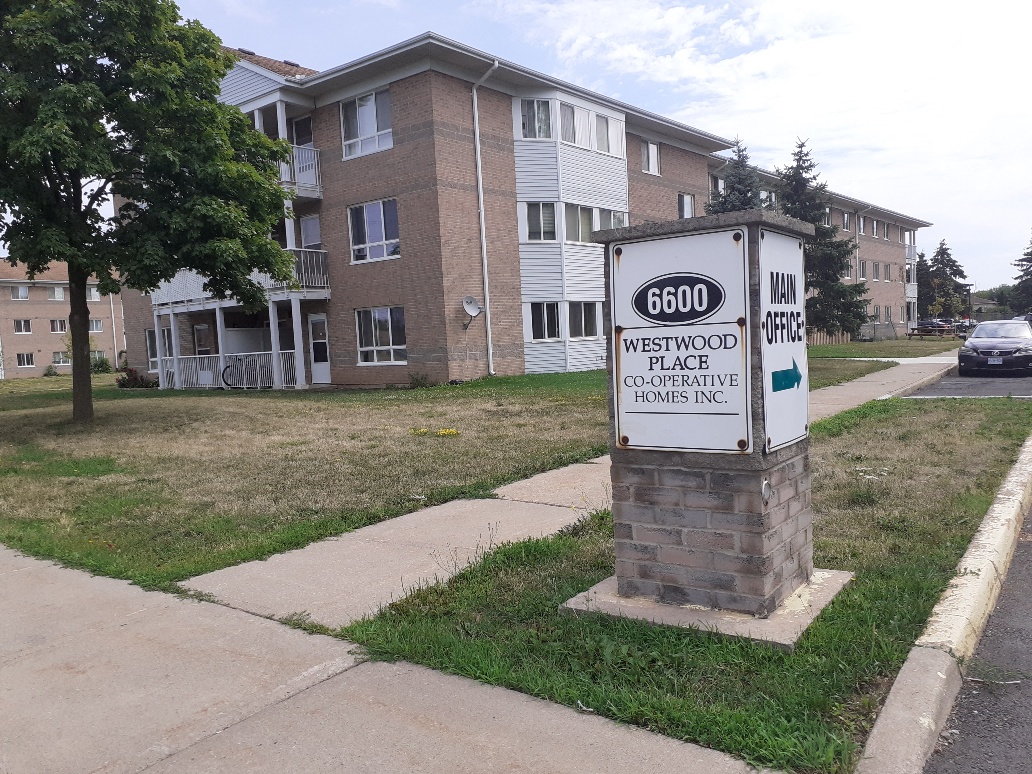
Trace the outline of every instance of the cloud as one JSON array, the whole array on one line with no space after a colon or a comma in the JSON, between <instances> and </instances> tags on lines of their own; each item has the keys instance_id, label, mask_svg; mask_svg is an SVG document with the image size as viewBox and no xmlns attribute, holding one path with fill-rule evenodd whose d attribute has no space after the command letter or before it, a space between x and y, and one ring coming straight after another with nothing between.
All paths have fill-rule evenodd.
<instances>
[{"instance_id":1,"label":"cloud","mask_svg":"<svg viewBox=\"0 0 1032 774\"><path fill-rule=\"evenodd\" d=\"M519 32L527 43L551 50L562 77L576 83L610 82L604 93L622 92L622 99L726 137L742 136L755 162L765 167L786 163L796 138L807 138L831 189L936 223L920 233L919 244L933 247L943 237L982 287L1009 280L1014 272L1010 264L1027 245L1032 216L1027 210L1032 178L1032 156L1020 145L1032 120L1023 74L1028 74L1026 34L1032 8L988 0L977 7L952 10L940 3L872 0L859 5L829 3L824 0L744 0L721 3L679 3L668 0L479 0L476 10Z\"/></svg>"}]
</instances>

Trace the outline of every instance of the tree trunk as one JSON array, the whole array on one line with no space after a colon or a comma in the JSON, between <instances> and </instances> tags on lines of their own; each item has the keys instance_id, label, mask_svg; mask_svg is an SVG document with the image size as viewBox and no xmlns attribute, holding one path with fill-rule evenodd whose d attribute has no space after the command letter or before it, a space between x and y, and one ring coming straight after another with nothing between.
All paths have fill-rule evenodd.
<instances>
[{"instance_id":1,"label":"tree trunk","mask_svg":"<svg viewBox=\"0 0 1032 774\"><path fill-rule=\"evenodd\" d=\"M85 425L93 424L94 410L92 396L89 321L90 317L87 299L87 283L89 274L69 263L68 269L70 292L70 309L69 324L71 343L72 377L73 422Z\"/></svg>"}]
</instances>

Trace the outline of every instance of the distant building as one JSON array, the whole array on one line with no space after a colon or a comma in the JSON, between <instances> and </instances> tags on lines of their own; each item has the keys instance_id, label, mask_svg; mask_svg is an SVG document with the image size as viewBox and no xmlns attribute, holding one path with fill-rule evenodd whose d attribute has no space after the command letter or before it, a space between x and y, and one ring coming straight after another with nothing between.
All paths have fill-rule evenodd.
<instances>
[{"instance_id":1,"label":"distant building","mask_svg":"<svg viewBox=\"0 0 1032 774\"><path fill-rule=\"evenodd\" d=\"M591 230L701 215L718 162L713 154L730 148L732 142L429 33L322 73L237 49L238 63L223 81L222 98L250 115L256 128L293 145L292 162L283 166L283 183L294 191L293 219L283 221L275 236L295 257L295 286L268 285L268 308L248 315L234 301L217 301L204 294L200 277L186 271L148 296L125 292L130 364L157 372L163 386L372 386L407 383L415 374L439 382L487 375L574 371L604 367L606 353L601 308L605 296L602 247L589 242ZM896 325L909 300L901 273L915 229L927 223L838 196L835 205L888 225L890 237L861 234L860 251L871 278L872 304ZM472 318L462 304L470 295L485 312Z\"/></svg>"},{"instance_id":2,"label":"distant building","mask_svg":"<svg viewBox=\"0 0 1032 774\"><path fill-rule=\"evenodd\" d=\"M67 352L70 339L68 328L69 309L67 272L64 264L56 264L48 271L28 281L23 267L14 267L0 260L0 379L42 376L48 367L53 365L58 373L71 373L71 361ZM125 333L120 295L100 296L95 283L90 283L89 292L91 358L105 358L117 367L119 355L125 350Z\"/></svg>"}]
</instances>

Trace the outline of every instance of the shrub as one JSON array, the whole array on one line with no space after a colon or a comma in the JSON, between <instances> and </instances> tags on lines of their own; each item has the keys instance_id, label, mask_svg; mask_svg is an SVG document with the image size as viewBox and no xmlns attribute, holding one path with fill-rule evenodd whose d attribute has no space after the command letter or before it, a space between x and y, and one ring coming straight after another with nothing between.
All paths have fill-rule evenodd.
<instances>
[{"instance_id":1,"label":"shrub","mask_svg":"<svg viewBox=\"0 0 1032 774\"><path fill-rule=\"evenodd\" d=\"M433 382L428 374L420 372L409 372L409 385L410 389L421 389L433 386Z\"/></svg>"},{"instance_id":2,"label":"shrub","mask_svg":"<svg viewBox=\"0 0 1032 774\"><path fill-rule=\"evenodd\" d=\"M116 385L121 388L155 388L159 385L157 378L151 376L147 374L142 374L133 368L127 368L122 375L116 378Z\"/></svg>"},{"instance_id":3,"label":"shrub","mask_svg":"<svg viewBox=\"0 0 1032 774\"><path fill-rule=\"evenodd\" d=\"M55 377L59 375L57 368L52 364L48 365L43 374L44 377Z\"/></svg>"},{"instance_id":4,"label":"shrub","mask_svg":"<svg viewBox=\"0 0 1032 774\"><path fill-rule=\"evenodd\" d=\"M105 357L100 357L91 361L91 373L96 374L103 374L112 373L113 369L109 360Z\"/></svg>"}]
</instances>

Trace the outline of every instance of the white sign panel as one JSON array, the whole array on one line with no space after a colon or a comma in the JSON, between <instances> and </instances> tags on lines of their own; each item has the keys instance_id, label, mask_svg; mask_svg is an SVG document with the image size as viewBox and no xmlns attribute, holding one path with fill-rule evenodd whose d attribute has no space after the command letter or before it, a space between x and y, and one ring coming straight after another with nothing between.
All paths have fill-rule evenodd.
<instances>
[{"instance_id":1,"label":"white sign panel","mask_svg":"<svg viewBox=\"0 0 1032 774\"><path fill-rule=\"evenodd\" d=\"M750 453L751 449L750 414L747 235L743 228L610 245L611 286L617 443L618 447L683 451Z\"/></svg>"},{"instance_id":2,"label":"white sign panel","mask_svg":"<svg viewBox=\"0 0 1032 774\"><path fill-rule=\"evenodd\" d=\"M761 358L763 375L764 421L767 452L804 439L808 434L808 365L806 345L805 292L802 243L800 239L764 230L759 244Z\"/></svg>"}]
</instances>

